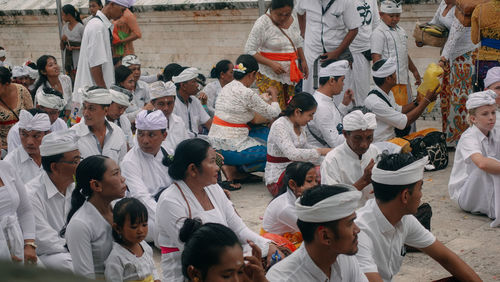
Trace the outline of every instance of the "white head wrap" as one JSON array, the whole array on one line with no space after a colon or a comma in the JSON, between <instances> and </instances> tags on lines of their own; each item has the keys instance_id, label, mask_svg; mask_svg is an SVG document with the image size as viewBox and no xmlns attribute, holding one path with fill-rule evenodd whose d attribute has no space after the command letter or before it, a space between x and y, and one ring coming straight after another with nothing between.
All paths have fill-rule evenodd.
<instances>
[{"instance_id":1,"label":"white head wrap","mask_svg":"<svg viewBox=\"0 0 500 282\"><path fill-rule=\"evenodd\" d=\"M343 129L347 131L364 130L370 129L373 130L377 127L376 116L374 113L368 113L364 114L359 110L355 110L344 116L343 121Z\"/></svg>"},{"instance_id":2,"label":"white head wrap","mask_svg":"<svg viewBox=\"0 0 500 282\"><path fill-rule=\"evenodd\" d=\"M500 82L500 67L494 67L490 69L489 69L486 76L484 80L484 84L485 88L487 88L493 84L497 82Z\"/></svg>"},{"instance_id":3,"label":"white head wrap","mask_svg":"<svg viewBox=\"0 0 500 282\"><path fill-rule=\"evenodd\" d=\"M27 69L22 66L14 66L12 70L12 77L15 78L29 75L29 73Z\"/></svg>"},{"instance_id":4,"label":"white head wrap","mask_svg":"<svg viewBox=\"0 0 500 282\"><path fill-rule=\"evenodd\" d=\"M38 113L33 116L31 113L25 110L21 110L20 114L19 115L19 128L22 129L29 131L46 131L50 130L51 126L50 120L48 115L45 113Z\"/></svg>"},{"instance_id":5,"label":"white head wrap","mask_svg":"<svg viewBox=\"0 0 500 282\"><path fill-rule=\"evenodd\" d=\"M158 81L153 83L150 85L150 94L151 100L157 99L162 97L175 96L176 96L177 91L176 87L174 83L170 81L166 82L166 83L162 81Z\"/></svg>"},{"instance_id":6,"label":"white head wrap","mask_svg":"<svg viewBox=\"0 0 500 282\"><path fill-rule=\"evenodd\" d=\"M82 96L82 101L84 102L97 104L104 105L108 105L112 103L111 95L108 89L100 88L92 90L88 90L88 88L80 88L80 92Z\"/></svg>"},{"instance_id":7,"label":"white head wrap","mask_svg":"<svg viewBox=\"0 0 500 282\"><path fill-rule=\"evenodd\" d=\"M4 50L0 50L0 57L6 57L6 51Z\"/></svg>"},{"instance_id":8,"label":"white head wrap","mask_svg":"<svg viewBox=\"0 0 500 282\"><path fill-rule=\"evenodd\" d=\"M42 142L40 146L40 150L41 156L53 156L55 155L73 151L78 149L77 136L74 130L63 129L65 130L55 131L43 137Z\"/></svg>"},{"instance_id":9,"label":"white head wrap","mask_svg":"<svg viewBox=\"0 0 500 282\"><path fill-rule=\"evenodd\" d=\"M396 171L391 171L379 169L376 164L372 170L372 175L371 177L372 181L383 184L392 185L406 185L410 184L415 183L423 179L424 167L428 162L428 156L426 156Z\"/></svg>"},{"instance_id":10,"label":"white head wrap","mask_svg":"<svg viewBox=\"0 0 500 282\"><path fill-rule=\"evenodd\" d=\"M298 198L295 203L295 207L298 218L302 221L316 223L328 222L338 220L346 217L354 213L358 205L362 195L362 193L350 185L344 184L337 184L337 186L341 186L349 189L351 191L340 193L325 199L311 206L305 206L300 203L301 198Z\"/></svg>"},{"instance_id":11,"label":"white head wrap","mask_svg":"<svg viewBox=\"0 0 500 282\"><path fill-rule=\"evenodd\" d=\"M397 1L390 0L386 0L381 2L380 9L381 12L386 13L392 14L395 13L402 13L402 5L401 0L395 0Z\"/></svg>"},{"instance_id":12,"label":"white head wrap","mask_svg":"<svg viewBox=\"0 0 500 282\"><path fill-rule=\"evenodd\" d=\"M391 57L376 71L372 70L372 76L375 77L380 78L384 78L388 77L397 71L397 62L395 57Z\"/></svg>"},{"instance_id":13,"label":"white head wrap","mask_svg":"<svg viewBox=\"0 0 500 282\"><path fill-rule=\"evenodd\" d=\"M167 125L167 120L165 116L162 111L158 110L151 112L150 111L149 115L147 110L143 110L137 114L135 122L136 124L136 128L139 130L157 130L166 129Z\"/></svg>"},{"instance_id":14,"label":"white head wrap","mask_svg":"<svg viewBox=\"0 0 500 282\"><path fill-rule=\"evenodd\" d=\"M136 55L128 55L122 58L122 65L126 67L128 67L132 65L141 65L140 61Z\"/></svg>"},{"instance_id":15,"label":"white head wrap","mask_svg":"<svg viewBox=\"0 0 500 282\"><path fill-rule=\"evenodd\" d=\"M135 0L111 0L109 1L117 4L121 6L129 8L130 7L135 3Z\"/></svg>"},{"instance_id":16,"label":"white head wrap","mask_svg":"<svg viewBox=\"0 0 500 282\"><path fill-rule=\"evenodd\" d=\"M40 87L38 91L36 93L35 98L36 104L47 108L60 110L64 109L66 103L65 99L61 97L51 93L46 93L43 88L44 87Z\"/></svg>"},{"instance_id":17,"label":"white head wrap","mask_svg":"<svg viewBox=\"0 0 500 282\"><path fill-rule=\"evenodd\" d=\"M109 91L111 95L111 101L124 106L129 107L132 99L132 93L128 90L118 86L114 85L110 87Z\"/></svg>"},{"instance_id":18,"label":"white head wrap","mask_svg":"<svg viewBox=\"0 0 500 282\"><path fill-rule=\"evenodd\" d=\"M32 79L36 79L34 80L38 79L39 75L38 71L26 65L23 66L23 67L28 74L28 76Z\"/></svg>"},{"instance_id":19,"label":"white head wrap","mask_svg":"<svg viewBox=\"0 0 500 282\"><path fill-rule=\"evenodd\" d=\"M198 77L199 72L198 69L191 67L184 70L177 76L172 77L172 81L175 83L179 83L188 81Z\"/></svg>"},{"instance_id":20,"label":"white head wrap","mask_svg":"<svg viewBox=\"0 0 500 282\"><path fill-rule=\"evenodd\" d=\"M319 77L329 77L340 76L344 76L348 73L349 69L349 64L347 60L342 60L334 62L333 62L328 65L325 67L320 69L319 72Z\"/></svg>"},{"instance_id":21,"label":"white head wrap","mask_svg":"<svg viewBox=\"0 0 500 282\"><path fill-rule=\"evenodd\" d=\"M468 110L477 108L486 105L493 105L496 103L495 99L498 95L492 90L484 90L486 91L477 92L473 93L467 97L466 108Z\"/></svg>"}]
</instances>

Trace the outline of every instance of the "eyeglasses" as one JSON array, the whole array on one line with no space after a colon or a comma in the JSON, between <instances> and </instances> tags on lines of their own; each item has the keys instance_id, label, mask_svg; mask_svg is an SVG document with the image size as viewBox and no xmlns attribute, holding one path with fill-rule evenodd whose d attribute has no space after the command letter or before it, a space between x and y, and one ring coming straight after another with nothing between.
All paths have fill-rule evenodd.
<instances>
[{"instance_id":1,"label":"eyeglasses","mask_svg":"<svg viewBox=\"0 0 500 282\"><path fill-rule=\"evenodd\" d=\"M73 161L58 161L59 163L63 163L77 165L81 162L81 160L85 159L84 158L80 156L76 157L75 157Z\"/></svg>"}]
</instances>

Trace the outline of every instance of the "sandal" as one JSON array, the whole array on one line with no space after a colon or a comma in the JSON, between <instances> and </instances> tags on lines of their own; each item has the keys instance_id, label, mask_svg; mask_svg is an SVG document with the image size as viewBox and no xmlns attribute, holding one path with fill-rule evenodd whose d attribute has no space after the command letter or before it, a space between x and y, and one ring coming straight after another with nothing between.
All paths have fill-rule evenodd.
<instances>
[{"instance_id":1,"label":"sandal","mask_svg":"<svg viewBox=\"0 0 500 282\"><path fill-rule=\"evenodd\" d=\"M227 190L230 191L236 191L241 189L242 188L240 183L237 183L237 182L233 180L234 181L222 181L218 183L222 188Z\"/></svg>"}]
</instances>

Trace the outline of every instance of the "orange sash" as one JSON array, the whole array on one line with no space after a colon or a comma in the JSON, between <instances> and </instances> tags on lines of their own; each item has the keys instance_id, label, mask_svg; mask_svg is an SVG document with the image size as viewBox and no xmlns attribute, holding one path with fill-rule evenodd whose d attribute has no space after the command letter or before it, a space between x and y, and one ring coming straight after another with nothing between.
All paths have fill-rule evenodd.
<instances>
[{"instance_id":1,"label":"orange sash","mask_svg":"<svg viewBox=\"0 0 500 282\"><path fill-rule=\"evenodd\" d=\"M293 82L297 83L303 78L303 74L302 73L299 69L296 63L296 61L298 57L296 52L288 53L276 53L260 52L261 55L271 60L278 61L290 61L290 80Z\"/></svg>"},{"instance_id":2,"label":"orange sash","mask_svg":"<svg viewBox=\"0 0 500 282\"><path fill-rule=\"evenodd\" d=\"M243 128L247 128L250 129L250 127L246 124L239 124L227 122L221 119L216 116L214 116L213 121L212 123L215 124L222 126L231 127Z\"/></svg>"}]
</instances>

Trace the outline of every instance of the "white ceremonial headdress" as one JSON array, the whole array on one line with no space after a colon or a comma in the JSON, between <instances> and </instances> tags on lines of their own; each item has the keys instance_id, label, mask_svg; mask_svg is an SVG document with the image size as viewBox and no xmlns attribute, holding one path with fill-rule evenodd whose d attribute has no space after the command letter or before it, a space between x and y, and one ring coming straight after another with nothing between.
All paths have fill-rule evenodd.
<instances>
[{"instance_id":1,"label":"white ceremonial headdress","mask_svg":"<svg viewBox=\"0 0 500 282\"><path fill-rule=\"evenodd\" d=\"M26 76L30 73L22 66L14 66L12 70L12 77L15 78L25 76Z\"/></svg>"},{"instance_id":2,"label":"white ceremonial headdress","mask_svg":"<svg viewBox=\"0 0 500 282\"><path fill-rule=\"evenodd\" d=\"M333 62L328 65L327 66L320 69L319 72L318 77L329 77L340 76L344 76L348 73L349 69L349 64L347 60L341 60L339 61Z\"/></svg>"},{"instance_id":3,"label":"white ceremonial headdress","mask_svg":"<svg viewBox=\"0 0 500 282\"><path fill-rule=\"evenodd\" d=\"M114 85L110 87L109 91L111 95L111 101L124 106L129 107L132 100L133 94L128 90L124 88Z\"/></svg>"},{"instance_id":4,"label":"white ceremonial headdress","mask_svg":"<svg viewBox=\"0 0 500 282\"><path fill-rule=\"evenodd\" d=\"M423 179L424 168L428 161L428 156L426 156L406 166L401 168L396 171L391 171L380 169L375 165L372 170L372 175L371 177L372 181L382 184L393 185L406 185L410 184L415 183Z\"/></svg>"},{"instance_id":5,"label":"white ceremonial headdress","mask_svg":"<svg viewBox=\"0 0 500 282\"><path fill-rule=\"evenodd\" d=\"M494 67L490 69L489 69L486 76L484 80L484 84L485 88L487 88L493 84L497 82L500 82L500 67Z\"/></svg>"},{"instance_id":6,"label":"white ceremonial headdress","mask_svg":"<svg viewBox=\"0 0 500 282\"><path fill-rule=\"evenodd\" d=\"M375 77L380 78L384 78L388 77L397 71L397 62L395 57L390 57L390 58L386 60L384 64L376 71L375 72L372 68L372 76Z\"/></svg>"},{"instance_id":7,"label":"white ceremonial headdress","mask_svg":"<svg viewBox=\"0 0 500 282\"><path fill-rule=\"evenodd\" d=\"M365 130L369 129L373 130L377 127L376 116L374 113L369 113L363 114L361 110L356 110L351 112L344 116L342 125L344 130L346 131Z\"/></svg>"},{"instance_id":8,"label":"white ceremonial headdress","mask_svg":"<svg viewBox=\"0 0 500 282\"><path fill-rule=\"evenodd\" d=\"M82 101L84 102L97 104L104 105L108 105L112 103L111 95L108 89L101 88L90 90L87 89L89 88L80 88L80 92L82 96Z\"/></svg>"},{"instance_id":9,"label":"white ceremonial headdress","mask_svg":"<svg viewBox=\"0 0 500 282\"><path fill-rule=\"evenodd\" d=\"M109 1L117 4L124 7L129 8L135 3L135 0L109 0Z\"/></svg>"},{"instance_id":10,"label":"white ceremonial headdress","mask_svg":"<svg viewBox=\"0 0 500 282\"><path fill-rule=\"evenodd\" d=\"M486 91L477 92L473 93L467 97L466 108L468 110L477 108L482 106L489 105L493 105L497 102L495 100L497 96L497 94L492 90L484 90Z\"/></svg>"},{"instance_id":11,"label":"white ceremonial headdress","mask_svg":"<svg viewBox=\"0 0 500 282\"><path fill-rule=\"evenodd\" d=\"M162 97L175 96L176 96L177 91L176 87L174 83L170 81L166 82L166 83L162 81L158 81L153 83L150 85L150 94L151 100L157 99Z\"/></svg>"},{"instance_id":12,"label":"white ceremonial headdress","mask_svg":"<svg viewBox=\"0 0 500 282\"><path fill-rule=\"evenodd\" d=\"M166 129L167 125L167 120L165 116L162 111L158 110L151 112L147 113L149 112L146 110L142 110L144 111L139 112L136 117L135 123L138 130L157 130Z\"/></svg>"},{"instance_id":13,"label":"white ceremonial headdress","mask_svg":"<svg viewBox=\"0 0 500 282\"><path fill-rule=\"evenodd\" d=\"M38 70L36 70L32 68L27 65L23 65L24 72L26 72L28 76L32 79L38 79L39 75Z\"/></svg>"},{"instance_id":14,"label":"white ceremonial headdress","mask_svg":"<svg viewBox=\"0 0 500 282\"><path fill-rule=\"evenodd\" d=\"M29 131L46 131L50 130L51 126L51 123L49 117L46 113L38 113L33 116L31 113L25 110L21 110L19 116L19 128L22 129Z\"/></svg>"},{"instance_id":15,"label":"white ceremonial headdress","mask_svg":"<svg viewBox=\"0 0 500 282\"><path fill-rule=\"evenodd\" d=\"M136 55L128 55L122 58L122 65L126 67L129 67L131 65L141 65L141 63L139 59Z\"/></svg>"},{"instance_id":16,"label":"white ceremonial headdress","mask_svg":"<svg viewBox=\"0 0 500 282\"><path fill-rule=\"evenodd\" d=\"M44 107L52 109L63 110L66 104L66 103L65 99L53 93L56 91L50 88L46 88L40 87L37 91L35 96L35 100L36 104ZM53 91L52 94L49 90Z\"/></svg>"},{"instance_id":17,"label":"white ceremonial headdress","mask_svg":"<svg viewBox=\"0 0 500 282\"><path fill-rule=\"evenodd\" d=\"M0 50L0 57L6 57L6 51L4 50Z\"/></svg>"},{"instance_id":18,"label":"white ceremonial headdress","mask_svg":"<svg viewBox=\"0 0 500 282\"><path fill-rule=\"evenodd\" d=\"M41 156L52 156L69 152L73 151L78 149L78 144L77 142L78 138L74 130L63 129L65 130L55 131L43 137L42 142L40 146L40 152Z\"/></svg>"},{"instance_id":19,"label":"white ceremonial headdress","mask_svg":"<svg viewBox=\"0 0 500 282\"><path fill-rule=\"evenodd\" d=\"M397 1L389 0L384 0L386 1L382 1L380 7L380 11L384 13L394 14L395 13L402 13L402 5L401 0L395 0Z\"/></svg>"},{"instance_id":20,"label":"white ceremonial headdress","mask_svg":"<svg viewBox=\"0 0 500 282\"><path fill-rule=\"evenodd\" d=\"M199 72L198 69L191 67L184 70L177 76L172 77L172 81L175 83L179 83L188 81L198 77Z\"/></svg>"},{"instance_id":21,"label":"white ceremonial headdress","mask_svg":"<svg viewBox=\"0 0 500 282\"><path fill-rule=\"evenodd\" d=\"M301 198L298 198L295 203L295 207L298 218L302 221L307 222L320 223L333 221L344 218L354 213L359 204L359 200L361 199L362 193L352 186L345 184L338 184L335 186L341 186L349 189L349 191L337 194L327 198L311 206L305 206L300 203Z\"/></svg>"}]
</instances>

